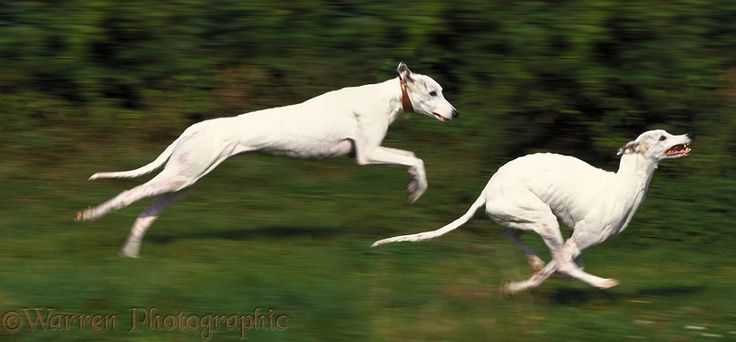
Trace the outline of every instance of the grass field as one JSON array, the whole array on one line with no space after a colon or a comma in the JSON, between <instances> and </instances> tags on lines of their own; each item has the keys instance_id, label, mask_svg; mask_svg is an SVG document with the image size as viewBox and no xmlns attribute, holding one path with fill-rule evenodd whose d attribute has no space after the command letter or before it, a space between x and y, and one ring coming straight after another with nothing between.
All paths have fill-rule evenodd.
<instances>
[{"instance_id":1,"label":"grass field","mask_svg":"<svg viewBox=\"0 0 736 342\"><path fill-rule=\"evenodd\" d=\"M661 340L665 341L736 340L736 261L733 257L734 237L709 234L707 224L732 226L736 220L732 206L735 183L727 178L707 183L696 176L685 178L656 174L649 197L627 231L611 241L586 253L585 270L622 281L619 287L602 292L578 281L555 277L535 291L511 297L501 295L503 282L525 279L530 273L523 254L502 237L499 227L480 214L465 227L445 237L424 243L388 245L377 249L368 248L374 240L396 234L437 228L463 213L491 174L443 164L444 157L416 148L428 166L430 189L416 204L407 205L404 190L407 179L404 169L378 166L359 167L347 158L325 162L297 161L258 156L230 160L196 186L188 198L170 208L145 236L140 259L125 259L117 256L135 216L149 203L139 203L92 223L73 224L74 211L104 200L141 180L84 182L93 171L124 169L142 164L141 152L109 151L116 159L103 166L80 157L61 164L13 175L0 184L4 199L0 206L0 224L4 232L0 250L0 311L3 315L0 337L22 340L90 341L119 340L161 341L238 340L242 331L224 326L208 335L206 329L177 326L148 328L143 322L132 332L131 309L155 309L163 315L255 315L255 309L287 317L284 329L254 329L245 335L249 341L499 341ZM115 315L118 326L97 332L75 326L30 329L24 308L51 308L68 315ZM531 234L524 238L541 251L541 243ZM683 186L697 198L683 198Z\"/></svg>"}]
</instances>

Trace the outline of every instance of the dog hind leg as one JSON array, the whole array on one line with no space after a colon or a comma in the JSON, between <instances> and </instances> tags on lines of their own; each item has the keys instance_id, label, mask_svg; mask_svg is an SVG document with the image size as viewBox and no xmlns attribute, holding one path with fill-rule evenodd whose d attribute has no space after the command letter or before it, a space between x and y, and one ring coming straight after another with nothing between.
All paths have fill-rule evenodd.
<instances>
[{"instance_id":1,"label":"dog hind leg","mask_svg":"<svg viewBox=\"0 0 736 342\"><path fill-rule=\"evenodd\" d=\"M126 207L135 202L141 199L180 190L194 183L190 179L183 177L169 177L165 169L164 171L146 183L122 192L115 197L95 207L86 209L76 213L75 221L88 221L95 220L113 211Z\"/></svg>"},{"instance_id":2,"label":"dog hind leg","mask_svg":"<svg viewBox=\"0 0 736 342\"><path fill-rule=\"evenodd\" d=\"M121 251L121 256L134 258L139 256L138 255L143 237L146 231L167 207L177 200L182 197L187 190L183 190L175 192L163 194L159 196L149 208L139 215L132 227L130 233L124 246Z\"/></svg>"},{"instance_id":3,"label":"dog hind leg","mask_svg":"<svg viewBox=\"0 0 736 342\"><path fill-rule=\"evenodd\" d=\"M539 272L545 266L545 262L526 244L520 239L521 231L514 229L506 228L508 229L504 229L504 235L518 247L522 249L525 253L527 257L529 265L534 272Z\"/></svg>"},{"instance_id":4,"label":"dog hind leg","mask_svg":"<svg viewBox=\"0 0 736 342\"><path fill-rule=\"evenodd\" d=\"M180 138L165 167L160 173L147 182L129 190L124 191L112 199L96 207L81 211L76 214L76 221L88 221L97 219L112 211L123 208L141 199L167 193L178 191L190 186L202 177L210 172L223 161L232 155L232 144L223 148L223 144L210 135L199 134L195 136L187 136L186 139Z\"/></svg>"},{"instance_id":5,"label":"dog hind leg","mask_svg":"<svg viewBox=\"0 0 736 342\"><path fill-rule=\"evenodd\" d=\"M486 212L494 220L507 228L525 231L534 231L541 237L550 250L553 259L539 271L535 273L528 280L506 284L506 290L510 292L517 292L537 287L543 283L548 277L556 271L561 260L564 242L557 219L552 212L550 207L529 190L522 186L513 186L500 189L491 187L487 190L489 200L486 204Z\"/></svg>"}]
</instances>

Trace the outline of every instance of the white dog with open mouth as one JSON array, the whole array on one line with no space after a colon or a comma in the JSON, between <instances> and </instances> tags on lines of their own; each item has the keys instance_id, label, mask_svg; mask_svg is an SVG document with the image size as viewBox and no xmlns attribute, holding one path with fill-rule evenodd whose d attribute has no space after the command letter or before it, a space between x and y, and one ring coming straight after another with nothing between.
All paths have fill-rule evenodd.
<instances>
[{"instance_id":1,"label":"white dog with open mouth","mask_svg":"<svg viewBox=\"0 0 736 342\"><path fill-rule=\"evenodd\" d=\"M583 281L599 288L611 288L619 283L614 279L604 279L585 272L576 262L585 248L599 244L624 230L644 198L654 171L661 160L681 157L690 154L691 134L673 136L663 130L652 130L644 133L620 149L621 161L617 173L601 170L573 157L555 154L533 154L518 158L502 166L492 177L478 198L464 215L438 230L389 238L375 242L373 247L387 243L405 241L419 241L437 237L457 228L469 220L480 207L485 205L486 213L494 220L506 228L507 236L524 250L535 273L528 280L507 284L506 289L511 293L540 286L552 273L558 272ZM518 239L520 231L533 231L540 235L551 252L552 260L545 266L541 258ZM564 240L559 228L558 219L573 230L571 238Z\"/></svg>"},{"instance_id":2,"label":"white dog with open mouth","mask_svg":"<svg viewBox=\"0 0 736 342\"><path fill-rule=\"evenodd\" d=\"M388 164L406 166L412 178L408 186L410 202L416 201L427 189L424 163L413 152L380 146L390 125L401 112L418 112L443 122L459 116L459 112L443 96L441 86L430 77L411 72L405 63L400 63L397 69L399 77L379 83L347 88L331 91L298 104L256 111L237 116L207 120L190 126L153 162L132 171L95 173L90 179L139 177L163 166L163 170L148 182L122 193L101 205L78 212L76 216L77 221L95 220L110 212L127 206L146 197L159 196L153 205L137 218L122 252L122 256L137 257L144 233L165 208L186 189L229 157L240 153L254 152L310 159L321 159L346 155L353 152L359 165Z\"/></svg>"}]
</instances>

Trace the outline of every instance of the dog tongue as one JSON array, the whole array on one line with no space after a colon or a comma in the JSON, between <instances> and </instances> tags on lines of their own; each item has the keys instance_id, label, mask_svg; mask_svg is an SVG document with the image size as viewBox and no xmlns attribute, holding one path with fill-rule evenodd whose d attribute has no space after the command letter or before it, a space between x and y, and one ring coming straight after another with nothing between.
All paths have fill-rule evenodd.
<instances>
[{"instance_id":1,"label":"dog tongue","mask_svg":"<svg viewBox=\"0 0 736 342\"><path fill-rule=\"evenodd\" d=\"M687 152L687 148L683 145L676 145L665 152L665 154L669 156L674 155L682 154Z\"/></svg>"}]
</instances>

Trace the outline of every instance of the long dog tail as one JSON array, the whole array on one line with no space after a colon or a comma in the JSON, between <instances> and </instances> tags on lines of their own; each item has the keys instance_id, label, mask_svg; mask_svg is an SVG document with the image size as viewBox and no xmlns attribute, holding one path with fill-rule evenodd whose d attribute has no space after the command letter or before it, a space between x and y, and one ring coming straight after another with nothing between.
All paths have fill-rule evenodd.
<instances>
[{"instance_id":1,"label":"long dog tail","mask_svg":"<svg viewBox=\"0 0 736 342\"><path fill-rule=\"evenodd\" d=\"M167 162L173 151L179 139L177 139L169 145L155 160L148 164L133 170L116 172L104 172L96 173L88 178L91 180L106 178L135 178L149 173L161 167Z\"/></svg>"},{"instance_id":2,"label":"long dog tail","mask_svg":"<svg viewBox=\"0 0 736 342\"><path fill-rule=\"evenodd\" d=\"M435 238L443 235L459 227L471 219L478 209L485 204L485 191L476 200L465 214L443 227L433 231L422 232L415 234L398 236L384 239L374 242L371 247L375 247L384 244L398 242L415 242Z\"/></svg>"}]
</instances>

